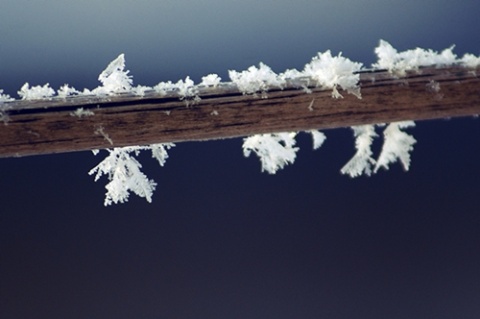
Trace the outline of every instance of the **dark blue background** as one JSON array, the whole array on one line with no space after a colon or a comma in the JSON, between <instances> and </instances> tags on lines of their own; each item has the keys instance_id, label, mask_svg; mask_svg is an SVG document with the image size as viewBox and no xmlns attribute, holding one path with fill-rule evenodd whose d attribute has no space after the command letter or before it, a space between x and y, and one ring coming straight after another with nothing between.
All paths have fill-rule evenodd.
<instances>
[{"instance_id":1,"label":"dark blue background","mask_svg":"<svg viewBox=\"0 0 480 319\"><path fill-rule=\"evenodd\" d=\"M417 138L410 171L405 173L398 164L373 176L351 179L338 172L354 153L354 141L350 129L326 130L327 140L322 148L312 152L310 136L300 134L297 162L273 176L261 172L257 158L242 158L241 139L179 144L171 150L166 166L162 168L147 154L140 155L145 173L159 183L151 205L133 195L127 204L103 208L105 178L96 183L86 173L106 155L93 156L90 152L0 160L0 318L398 318L478 318L480 314L480 169L480 126L477 118L420 122L410 131ZM262 61L279 73L290 67L302 68L317 51L331 50L368 65L376 60L373 50L381 37L402 51L418 46L440 50L456 43L455 53L478 53L479 1L215 1L46 1L5 0L0 11L0 87L13 96L26 80L33 85L49 82L54 89L67 82L79 89L96 87L98 74L120 53L126 53L127 64L136 84L154 85L160 81L177 80L189 75L196 81L212 71L227 79L227 69L241 70Z\"/></svg>"}]
</instances>

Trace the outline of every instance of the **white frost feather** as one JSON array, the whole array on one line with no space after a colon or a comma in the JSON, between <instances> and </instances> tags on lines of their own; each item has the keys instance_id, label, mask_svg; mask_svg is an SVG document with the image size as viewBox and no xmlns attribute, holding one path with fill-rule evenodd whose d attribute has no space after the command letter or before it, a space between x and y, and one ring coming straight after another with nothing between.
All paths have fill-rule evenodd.
<instances>
[{"instance_id":1,"label":"white frost feather","mask_svg":"<svg viewBox=\"0 0 480 319\"><path fill-rule=\"evenodd\" d=\"M175 146L175 144L173 143L161 143L159 144L153 144L149 145L149 147L152 153L152 158L155 158L158 162L160 166L164 166L168 157L169 157L167 151L171 148Z\"/></svg>"},{"instance_id":2,"label":"white frost feather","mask_svg":"<svg viewBox=\"0 0 480 319\"><path fill-rule=\"evenodd\" d=\"M277 170L282 169L285 165L294 163L296 157L296 153L299 148L294 147L296 142L295 139L296 133L284 133L262 134L254 135L244 139L243 148L244 157L249 157L251 151L255 152L260 159L262 166L262 171L266 171L271 174L275 174Z\"/></svg>"},{"instance_id":3,"label":"white frost feather","mask_svg":"<svg viewBox=\"0 0 480 319\"><path fill-rule=\"evenodd\" d=\"M316 150L320 148L323 144L325 142L326 138L325 134L317 130L313 130L306 132L309 133L312 135L313 143L313 149Z\"/></svg>"},{"instance_id":4,"label":"white frost feather","mask_svg":"<svg viewBox=\"0 0 480 319\"><path fill-rule=\"evenodd\" d=\"M351 178L356 177L362 175L362 174L371 175L372 169L372 165L374 165L376 161L372 158L372 154L371 145L373 140L377 135L375 132L374 125L363 125L361 126L355 126L351 127L353 131L356 138L355 142L355 146L357 150L356 154L352 158L341 170L341 174L348 174Z\"/></svg>"},{"instance_id":5,"label":"white frost feather","mask_svg":"<svg viewBox=\"0 0 480 319\"><path fill-rule=\"evenodd\" d=\"M67 96L77 95L81 93L75 89L76 88L71 87L67 84L62 85L58 91L57 89L57 96L64 98L69 97Z\"/></svg>"},{"instance_id":6,"label":"white frost feather","mask_svg":"<svg viewBox=\"0 0 480 319\"><path fill-rule=\"evenodd\" d=\"M354 62L342 56L341 53L337 56L332 56L330 50L315 56L310 63L306 64L303 73L304 76L308 76L317 82L317 86L333 90L332 93L332 97L337 98L342 98L343 96L339 93L337 88L340 87L349 93L361 98L360 89L358 85L359 75L354 73L360 71L362 67L362 63Z\"/></svg>"},{"instance_id":7,"label":"white frost feather","mask_svg":"<svg viewBox=\"0 0 480 319\"><path fill-rule=\"evenodd\" d=\"M221 78L216 74L209 74L206 76L202 77L202 82L200 83L201 87L202 85L204 86L216 88L220 83L221 82Z\"/></svg>"},{"instance_id":8,"label":"white frost feather","mask_svg":"<svg viewBox=\"0 0 480 319\"><path fill-rule=\"evenodd\" d=\"M98 79L102 84L102 86L98 87L92 91L95 94L112 94L131 91L133 81L131 76L128 75L129 71L125 71L125 59L124 54L120 54L116 59L109 63L105 70L99 75Z\"/></svg>"},{"instance_id":9,"label":"white frost feather","mask_svg":"<svg viewBox=\"0 0 480 319\"><path fill-rule=\"evenodd\" d=\"M155 144L148 146L139 146L116 148L108 150L109 154L104 160L91 170L89 171L89 175L95 174L95 182L103 175L106 175L110 181L106 186L107 191L104 203L105 207L114 203L123 203L128 201L130 192L134 192L137 196L144 197L150 203L152 200L152 195L157 185L153 180L149 180L146 175L141 172L142 165L133 157L133 154L137 155L142 150L146 150L150 149L152 152L152 157L156 158L162 167L168 157L166 150L174 146L173 142L165 144Z\"/></svg>"},{"instance_id":10,"label":"white frost feather","mask_svg":"<svg viewBox=\"0 0 480 319\"><path fill-rule=\"evenodd\" d=\"M259 69L255 66L251 66L246 71L239 72L232 70L228 71L230 79L238 88L243 94L255 94L261 91L264 95L268 90L269 86L283 87L285 81L279 77L276 73L271 70L271 68L263 63L259 63Z\"/></svg>"},{"instance_id":11,"label":"white frost feather","mask_svg":"<svg viewBox=\"0 0 480 319\"><path fill-rule=\"evenodd\" d=\"M185 100L188 102L189 99L197 100L201 100L200 99L197 94L198 94L198 88L194 85L194 81L189 78L191 77L187 76L185 80L179 80L176 84L175 86L177 90L177 94L178 94L181 100Z\"/></svg>"},{"instance_id":12,"label":"white frost feather","mask_svg":"<svg viewBox=\"0 0 480 319\"><path fill-rule=\"evenodd\" d=\"M459 61L453 51L454 45L446 49L439 53L435 51L418 48L401 52L399 52L391 45L386 41L380 40L379 46L375 49L378 59L377 63L371 65L375 68L386 69L390 72L394 72L404 76L406 71L413 70L417 70L419 67L436 65L437 66L444 66L453 64Z\"/></svg>"},{"instance_id":13,"label":"white frost feather","mask_svg":"<svg viewBox=\"0 0 480 319\"><path fill-rule=\"evenodd\" d=\"M477 68L479 65L480 67L480 57L478 57L472 54L468 54L468 53L464 55L460 61L463 65L469 68Z\"/></svg>"},{"instance_id":14,"label":"white frost feather","mask_svg":"<svg viewBox=\"0 0 480 319\"><path fill-rule=\"evenodd\" d=\"M152 87L140 85L136 85L138 86L132 88L131 90L133 94L143 97L145 95L146 91L152 90Z\"/></svg>"},{"instance_id":15,"label":"white frost feather","mask_svg":"<svg viewBox=\"0 0 480 319\"><path fill-rule=\"evenodd\" d=\"M181 79L175 83L170 82L172 81L162 82L158 83L157 85L153 87L156 92L162 96L169 94L173 94L175 93L179 96L180 100L185 100L188 107L191 101L195 103L201 100L198 94L198 87L195 85L193 79L192 81L188 75L184 80Z\"/></svg>"},{"instance_id":16,"label":"white frost feather","mask_svg":"<svg viewBox=\"0 0 480 319\"><path fill-rule=\"evenodd\" d=\"M149 179L140 171L141 165L130 153L134 151L133 147L117 148L109 150L109 155L99 164L90 171L89 175L96 173L95 182L103 175L107 175L110 181L106 186L107 191L104 203L105 207L114 203L125 203L128 199L130 190L141 197L145 197L148 202L151 202L151 197L156 185L154 181Z\"/></svg>"},{"instance_id":17,"label":"white frost feather","mask_svg":"<svg viewBox=\"0 0 480 319\"><path fill-rule=\"evenodd\" d=\"M287 70L280 74L279 73L279 78L283 81L290 80L294 80L299 78L304 77L304 74L296 69L287 69Z\"/></svg>"},{"instance_id":18,"label":"white frost feather","mask_svg":"<svg viewBox=\"0 0 480 319\"><path fill-rule=\"evenodd\" d=\"M168 82L161 82L159 83L155 86L153 88L156 92L162 96L164 96L176 90L176 84L175 84L170 81L166 81Z\"/></svg>"},{"instance_id":19,"label":"white frost feather","mask_svg":"<svg viewBox=\"0 0 480 319\"><path fill-rule=\"evenodd\" d=\"M15 100L6 94L3 94L3 90L1 88L0 90L0 121L7 125L7 124L10 119L10 118L7 111L11 109L11 106L7 104L4 104L4 102L9 102Z\"/></svg>"},{"instance_id":20,"label":"white frost feather","mask_svg":"<svg viewBox=\"0 0 480 319\"><path fill-rule=\"evenodd\" d=\"M3 90L1 88L0 90L0 103L5 102L13 101L15 99L11 98L8 94L3 94Z\"/></svg>"},{"instance_id":21,"label":"white frost feather","mask_svg":"<svg viewBox=\"0 0 480 319\"><path fill-rule=\"evenodd\" d=\"M26 82L18 92L18 94L21 98L23 100L33 100L44 99L52 97L55 93L55 92L51 87L50 88L48 83L43 86L34 86L30 87L28 82Z\"/></svg>"},{"instance_id":22,"label":"white frost feather","mask_svg":"<svg viewBox=\"0 0 480 319\"><path fill-rule=\"evenodd\" d=\"M410 164L410 154L416 141L412 136L400 130L403 128L414 127L415 123L412 121L403 121L399 122L390 123L384 131L384 142L381 153L377 161L374 172L377 172L380 167L389 168L389 164L400 160L405 170L408 171Z\"/></svg>"}]
</instances>

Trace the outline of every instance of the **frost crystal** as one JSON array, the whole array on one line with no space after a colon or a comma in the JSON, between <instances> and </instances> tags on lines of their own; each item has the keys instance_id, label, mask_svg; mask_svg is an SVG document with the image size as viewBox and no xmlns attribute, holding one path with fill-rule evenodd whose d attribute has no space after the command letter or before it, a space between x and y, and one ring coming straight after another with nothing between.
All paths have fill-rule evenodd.
<instances>
[{"instance_id":1,"label":"frost crystal","mask_svg":"<svg viewBox=\"0 0 480 319\"><path fill-rule=\"evenodd\" d=\"M313 143L313 149L316 150L320 148L323 144L325 142L326 138L325 134L317 130L312 130L307 132L312 135Z\"/></svg>"},{"instance_id":2,"label":"frost crystal","mask_svg":"<svg viewBox=\"0 0 480 319\"><path fill-rule=\"evenodd\" d=\"M306 64L303 73L305 76L309 76L318 83L316 85L333 90L332 97L337 98L341 98L343 97L338 91L337 87L340 86L341 88L349 93L361 98L360 89L358 85L359 79L359 74L354 74L362 69L362 63L353 62L346 58L341 56L341 52L338 56L332 56L330 50L329 50L324 53L318 53L318 55L314 57L310 63Z\"/></svg>"},{"instance_id":3,"label":"frost crystal","mask_svg":"<svg viewBox=\"0 0 480 319\"><path fill-rule=\"evenodd\" d=\"M10 95L4 94L2 89L0 89L0 121L2 121L6 126L10 119L7 111L11 109L11 106L3 104L5 102L13 101L14 99L9 96Z\"/></svg>"},{"instance_id":4,"label":"frost crystal","mask_svg":"<svg viewBox=\"0 0 480 319\"><path fill-rule=\"evenodd\" d=\"M155 144L149 145L149 147L152 153L152 158L155 158L158 162L160 166L164 166L168 156L167 150L168 150L176 145L173 143L162 143L160 144Z\"/></svg>"},{"instance_id":5,"label":"frost crystal","mask_svg":"<svg viewBox=\"0 0 480 319\"><path fill-rule=\"evenodd\" d=\"M353 158L341 169L341 173L350 175L352 177L356 177L364 174L371 175L372 171L372 166L375 165L373 173L377 173L378 169L381 167L388 169L389 164L400 160L405 170L408 171L410 163L410 154L416 141L412 136L400 130L402 129L415 126L414 121L392 122L384 129L384 142L381 153L376 161L372 158L371 144L373 140L377 135L374 129L374 125L370 125L356 126L352 127L357 142L355 142L357 151Z\"/></svg>"},{"instance_id":6,"label":"frost crystal","mask_svg":"<svg viewBox=\"0 0 480 319\"><path fill-rule=\"evenodd\" d=\"M48 83L43 86L34 86L30 88L29 84L27 81L18 92L18 94L22 99L23 100L32 100L43 99L52 97L55 93L55 92L51 87L50 88Z\"/></svg>"},{"instance_id":7,"label":"frost crystal","mask_svg":"<svg viewBox=\"0 0 480 319\"><path fill-rule=\"evenodd\" d=\"M3 94L3 90L1 88L0 90L0 103L5 102L13 101L15 99L11 98L8 94Z\"/></svg>"},{"instance_id":8,"label":"frost crystal","mask_svg":"<svg viewBox=\"0 0 480 319\"><path fill-rule=\"evenodd\" d=\"M404 76L406 71L415 70L422 66L429 66L433 65L442 66L453 64L457 62L456 56L453 52L454 45L444 50L440 53L435 51L418 48L401 52L400 53L387 42L383 40L380 40L379 46L374 50L378 57L378 62L372 65L375 68L386 69L390 72L394 72Z\"/></svg>"},{"instance_id":9,"label":"frost crystal","mask_svg":"<svg viewBox=\"0 0 480 319\"><path fill-rule=\"evenodd\" d=\"M283 87L285 81L280 78L276 73L272 71L270 67L262 63L260 63L258 69L255 65L250 67L246 71L238 72L233 70L229 70L229 76L232 81L238 88L243 94L255 94L262 91L262 97L266 97L266 93L268 90L269 86Z\"/></svg>"},{"instance_id":10,"label":"frost crystal","mask_svg":"<svg viewBox=\"0 0 480 319\"><path fill-rule=\"evenodd\" d=\"M472 54L465 54L461 60L460 61L463 65L469 68L477 68L479 65L480 67L480 57L478 57Z\"/></svg>"},{"instance_id":11,"label":"frost crystal","mask_svg":"<svg viewBox=\"0 0 480 319\"><path fill-rule=\"evenodd\" d=\"M57 95L60 97L65 98L68 96L76 95L80 93L80 92L75 89L76 88L71 87L70 88L68 84L64 84L57 92Z\"/></svg>"},{"instance_id":12,"label":"frost crystal","mask_svg":"<svg viewBox=\"0 0 480 319\"><path fill-rule=\"evenodd\" d=\"M175 93L179 96L180 100L185 100L188 107L191 101L196 102L201 100L198 94L198 88L190 78L188 75L184 80L180 80L176 83L172 83L171 81L165 82L161 82L156 85L152 89L162 96L169 94Z\"/></svg>"},{"instance_id":13,"label":"frost crystal","mask_svg":"<svg viewBox=\"0 0 480 319\"><path fill-rule=\"evenodd\" d=\"M93 93L100 94L112 94L130 91L131 90L133 81L131 76L128 75L129 71L124 71L125 65L125 59L124 54L120 54L116 59L109 63L106 69L99 75L98 79L103 85L93 90Z\"/></svg>"},{"instance_id":14,"label":"frost crystal","mask_svg":"<svg viewBox=\"0 0 480 319\"><path fill-rule=\"evenodd\" d=\"M90 110L86 110L82 107L78 108L73 112L70 112L70 116L82 118L83 117L93 116L94 114L94 112Z\"/></svg>"},{"instance_id":15,"label":"frost crystal","mask_svg":"<svg viewBox=\"0 0 480 319\"><path fill-rule=\"evenodd\" d=\"M128 201L129 191L132 191L139 196L146 198L147 202L151 202L151 196L157 184L152 180L150 180L140 171L141 165L135 158L130 155L130 152L135 151L131 148L114 148L113 150L109 150L110 154L97 166L89 172L90 176L96 172L95 182L103 175L107 175L110 181L106 186L107 191L104 205L107 206L113 203L122 203Z\"/></svg>"},{"instance_id":16,"label":"frost crystal","mask_svg":"<svg viewBox=\"0 0 480 319\"><path fill-rule=\"evenodd\" d=\"M262 134L254 135L244 139L243 148L244 157L249 157L251 152L255 152L260 159L262 166L262 171L266 171L271 174L275 174L278 170L283 168L287 164L293 164L296 157L296 153L299 148L293 147L296 143L295 139L296 133L284 133Z\"/></svg>"},{"instance_id":17,"label":"frost crystal","mask_svg":"<svg viewBox=\"0 0 480 319\"><path fill-rule=\"evenodd\" d=\"M166 144L155 144L148 146L138 146L108 149L109 155L98 165L89 171L89 175L95 174L95 182L103 175L106 175L110 181L106 186L107 191L104 203L105 207L114 203L123 203L128 201L129 192L133 192L137 195L145 198L150 203L152 200L152 195L157 185L153 180L149 180L146 175L141 172L142 165L135 159L134 155L138 155L140 151L150 149L152 152L152 157L156 158L162 167L168 157L166 150L174 146L171 142Z\"/></svg>"},{"instance_id":18,"label":"frost crystal","mask_svg":"<svg viewBox=\"0 0 480 319\"><path fill-rule=\"evenodd\" d=\"M136 87L132 88L132 93L138 96L139 96L143 97L148 90L152 90L152 88L148 86L137 85Z\"/></svg>"},{"instance_id":19,"label":"frost crystal","mask_svg":"<svg viewBox=\"0 0 480 319\"><path fill-rule=\"evenodd\" d=\"M371 175L372 170L371 168L376 162L372 157L371 145L373 140L377 135L375 132L374 125L364 125L360 126L353 126L352 129L356 138L355 142L355 146L357 150L356 154L353 157L341 170L341 174L348 174L351 178L356 177L362 175L362 174Z\"/></svg>"},{"instance_id":20,"label":"frost crystal","mask_svg":"<svg viewBox=\"0 0 480 319\"><path fill-rule=\"evenodd\" d=\"M164 96L176 90L176 85L171 82L172 81L169 81L165 82L161 82L159 83L155 86L153 88L156 92L162 96Z\"/></svg>"},{"instance_id":21,"label":"frost crystal","mask_svg":"<svg viewBox=\"0 0 480 319\"><path fill-rule=\"evenodd\" d=\"M304 74L296 69L287 69L286 71L280 74L279 73L279 78L283 80L283 81L295 79L300 78L304 76Z\"/></svg>"},{"instance_id":22,"label":"frost crystal","mask_svg":"<svg viewBox=\"0 0 480 319\"><path fill-rule=\"evenodd\" d=\"M377 161L374 171L376 173L381 166L388 170L389 164L400 160L405 170L408 171L410 164L410 154L416 141L412 136L400 130L403 128L414 127L415 123L412 121L403 121L401 122L395 122L388 125L384 132L384 142L381 153Z\"/></svg>"},{"instance_id":23,"label":"frost crystal","mask_svg":"<svg viewBox=\"0 0 480 319\"><path fill-rule=\"evenodd\" d=\"M178 94L180 98L180 100L185 100L187 107L189 106L191 102L195 103L201 100L199 96L198 95L198 89L194 84L193 79L192 81L188 75L185 80L186 81L180 80L178 81L175 86Z\"/></svg>"},{"instance_id":24,"label":"frost crystal","mask_svg":"<svg viewBox=\"0 0 480 319\"><path fill-rule=\"evenodd\" d=\"M221 78L216 74L209 74L209 75L202 77L202 82L199 84L204 86L216 88L220 83L221 82Z\"/></svg>"}]
</instances>

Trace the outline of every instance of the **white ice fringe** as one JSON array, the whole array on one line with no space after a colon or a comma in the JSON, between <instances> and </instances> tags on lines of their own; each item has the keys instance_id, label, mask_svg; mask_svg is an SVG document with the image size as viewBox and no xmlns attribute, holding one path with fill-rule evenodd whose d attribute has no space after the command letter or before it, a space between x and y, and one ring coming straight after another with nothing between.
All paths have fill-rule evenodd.
<instances>
[{"instance_id":1,"label":"white ice fringe","mask_svg":"<svg viewBox=\"0 0 480 319\"><path fill-rule=\"evenodd\" d=\"M290 132L287 133L257 134L244 139L243 148L244 157L249 157L252 151L261 159L262 170L274 175L278 170L283 169L285 165L292 164L294 163L296 156L296 152L300 149L296 146L295 148L297 132ZM313 145L313 149L315 150L321 147L326 139L326 135L317 130L306 131L312 135Z\"/></svg>"},{"instance_id":2,"label":"white ice fringe","mask_svg":"<svg viewBox=\"0 0 480 319\"><path fill-rule=\"evenodd\" d=\"M414 137L400 130L404 128L414 127L415 123L412 121L403 121L401 122L395 122L388 125L384 131L384 143L375 167L374 172L376 173L380 167L389 168L389 164L394 163L398 160L401 162L405 171L409 170L411 158L410 152L413 150L413 146L416 142Z\"/></svg>"},{"instance_id":3,"label":"white ice fringe","mask_svg":"<svg viewBox=\"0 0 480 319\"><path fill-rule=\"evenodd\" d=\"M369 176L372 172L372 166L374 166L373 173L377 173L380 167L389 170L389 165L395 163L398 159L402 164L404 169L408 171L410 166L411 152L416 141L412 136L402 131L402 129L416 126L413 121L403 121L401 122L395 122L388 124L383 133L384 141L380 154L377 160L372 157L373 153L371 147L374 138L378 136L375 132L375 125L370 125L356 126L352 127L356 139L355 144L357 151L350 161L341 169L341 173L349 175L351 177L357 177L363 174Z\"/></svg>"},{"instance_id":4,"label":"white ice fringe","mask_svg":"<svg viewBox=\"0 0 480 319\"><path fill-rule=\"evenodd\" d=\"M259 157L262 165L262 171L266 171L271 174L275 174L278 170L283 168L285 165L294 163L296 156L296 152L300 149L294 146L296 143L295 138L296 134L295 132L285 133L262 134L254 135L244 139L243 148L244 157L249 157L252 151Z\"/></svg>"},{"instance_id":5,"label":"white ice fringe","mask_svg":"<svg viewBox=\"0 0 480 319\"><path fill-rule=\"evenodd\" d=\"M109 155L95 167L89 171L89 175L95 174L95 182L103 175L107 175L110 182L105 186L107 190L104 203L105 207L115 203L123 203L128 201L130 191L141 197L145 198L150 204L152 200L152 195L157 185L155 181L148 179L146 175L140 171L142 166L133 155L138 155L141 150L151 150L153 159L154 157L162 167L168 157L167 150L175 146L172 142L163 144L154 144L147 146L137 146L108 149ZM94 152L95 155L99 152Z\"/></svg>"},{"instance_id":6,"label":"white ice fringe","mask_svg":"<svg viewBox=\"0 0 480 319\"><path fill-rule=\"evenodd\" d=\"M376 161L372 158L372 154L371 145L373 140L377 135L375 132L374 125L364 125L360 126L353 126L352 129L356 138L355 142L355 146L357 151L350 161L341 169L341 173L349 175L351 177L355 177L359 176L363 174L367 175L371 175L372 169L372 165L375 165Z\"/></svg>"}]
</instances>

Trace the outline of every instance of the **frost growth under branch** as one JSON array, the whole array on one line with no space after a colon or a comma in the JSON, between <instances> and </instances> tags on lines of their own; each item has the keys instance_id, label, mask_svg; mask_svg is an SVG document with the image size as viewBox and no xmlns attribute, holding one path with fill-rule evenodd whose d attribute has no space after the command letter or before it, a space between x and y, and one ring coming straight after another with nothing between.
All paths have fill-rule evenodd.
<instances>
[{"instance_id":1,"label":"frost growth under branch","mask_svg":"<svg viewBox=\"0 0 480 319\"><path fill-rule=\"evenodd\" d=\"M107 175L110 182L104 187L107 189L104 205L107 206L113 203L122 203L127 202L131 191L140 197L145 198L148 202L152 202L152 195L157 185L155 181L148 179L146 175L140 171L142 166L134 156L139 155L141 150L151 150L152 156L159 162L160 166L164 165L168 156L167 150L175 146L172 142L164 144L154 144L147 146L138 146L108 149L109 155L95 167L89 171L89 175L95 174L95 182L103 175Z\"/></svg>"},{"instance_id":2,"label":"frost growth under branch","mask_svg":"<svg viewBox=\"0 0 480 319\"><path fill-rule=\"evenodd\" d=\"M375 125L370 125L356 126L352 127L356 139L355 144L357 151L350 161L341 169L341 173L349 175L351 177L356 177L364 174L369 176L372 172L372 166L374 166L373 172L376 173L381 166L388 170L389 166L399 160L402 164L405 171L409 171L410 161L410 154L416 141L412 136L402 131L401 129L415 126L414 121L403 121L401 122L395 122L388 124L383 133L384 141L381 152L377 160L372 157L373 153L371 147L374 138L378 136L375 131ZM385 126L380 124L379 126Z\"/></svg>"}]
</instances>

